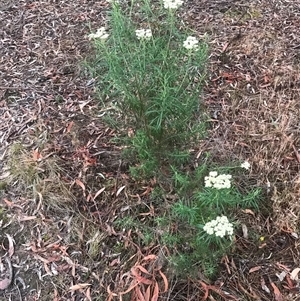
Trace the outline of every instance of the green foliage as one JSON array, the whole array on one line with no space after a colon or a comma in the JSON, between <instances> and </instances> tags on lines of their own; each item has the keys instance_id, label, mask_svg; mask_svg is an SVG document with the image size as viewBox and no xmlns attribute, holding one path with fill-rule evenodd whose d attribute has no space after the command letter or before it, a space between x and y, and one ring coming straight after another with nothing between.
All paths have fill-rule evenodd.
<instances>
[{"instance_id":1,"label":"green foliage","mask_svg":"<svg viewBox=\"0 0 300 301\"><path fill-rule=\"evenodd\" d=\"M133 230L134 232L138 234L137 239L138 244L147 246L151 244L154 240L154 233L153 228L140 222L139 220L134 218L131 216L127 216L118 219L113 223L117 226L116 227L127 231L129 230Z\"/></svg>"},{"instance_id":2,"label":"green foliage","mask_svg":"<svg viewBox=\"0 0 300 301\"><path fill-rule=\"evenodd\" d=\"M201 111L199 95L201 94L201 87L205 74L204 66L207 56L207 45L203 42L197 51L189 51L182 46L187 34L179 30L178 21L173 11L163 9L159 3L151 4L149 0L142 1L132 1L130 7L114 3L109 15L110 37L105 41L98 39L94 39L96 50L96 60L91 67L95 77L99 78L98 85L99 94L103 103L108 100L113 103L123 115L124 130L131 128L135 129L132 137L126 141L132 151L132 157L139 163L131 171L137 176L152 177L159 167L174 163L178 164L187 162L188 156L188 149L193 139L203 135L204 131L204 117ZM152 36L149 40L145 39L138 39L135 31L142 28L152 30Z\"/></svg>"},{"instance_id":3,"label":"green foliage","mask_svg":"<svg viewBox=\"0 0 300 301\"><path fill-rule=\"evenodd\" d=\"M151 200L160 203L164 198L162 177L167 181L167 185L173 186L175 199L180 200L172 206L170 215L159 217L150 222L150 226L132 217L125 217L114 222L117 226L127 229L134 229L139 244L148 245L155 239L173 250L172 262L177 269L191 273L192 267L200 265L205 275L210 278L216 271L221 256L230 249L232 242L233 223L221 216L234 220L233 211L239 208L251 208L258 209L259 190L250 190L245 194L240 192L234 184L235 173L232 183L228 182L236 167L215 168L215 177L209 173L208 155L204 159L200 166L193 170L187 167L190 157L189 150L195 141L205 135L205 117L202 111L200 98L203 80L205 76L205 64L207 57L207 46L203 40L196 49L186 49L183 44L190 32L182 29L174 10L165 10L159 3L148 0L131 1L130 6L113 2L109 17L109 37L104 33L105 39L95 38L96 60L90 67L97 81L97 92L102 105L110 108L106 118L115 128L123 131L123 143L127 145L124 155L131 163L130 170L132 176L138 178L156 177L160 184L152 193ZM212 224L222 220L227 227L224 233ZM136 30L149 30L147 38L137 37Z\"/></svg>"},{"instance_id":4,"label":"green foliage","mask_svg":"<svg viewBox=\"0 0 300 301\"><path fill-rule=\"evenodd\" d=\"M202 272L210 279L217 270L220 259L226 252L230 251L233 242L229 236L220 237L215 235L209 235L204 229L204 225L218 216L226 216L230 219L234 220L234 212L240 208L249 208L258 209L261 192L260 189L251 189L245 194L239 191L234 184L234 180L240 173L240 168L219 168L219 172L231 170L233 174L233 179L230 188L217 189L213 187L205 187L204 182L204 176L209 172L205 163L190 174L180 172L176 169L172 167L174 184L178 193L180 200L173 205L172 210L171 223L177 222L178 227L180 230L163 240L168 245L174 247L178 250L178 254L172 257L172 262L177 270L181 273L185 270L191 274L194 266L198 267L200 264Z\"/></svg>"}]
</instances>

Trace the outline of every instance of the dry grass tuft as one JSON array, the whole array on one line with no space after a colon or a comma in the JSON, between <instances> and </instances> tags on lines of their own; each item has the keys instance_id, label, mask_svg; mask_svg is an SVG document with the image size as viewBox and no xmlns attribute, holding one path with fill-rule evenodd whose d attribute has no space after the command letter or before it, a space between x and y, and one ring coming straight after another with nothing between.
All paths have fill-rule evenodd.
<instances>
[{"instance_id":1,"label":"dry grass tuft","mask_svg":"<svg viewBox=\"0 0 300 301\"><path fill-rule=\"evenodd\" d=\"M62 164L61 160L56 156L50 155L43 157L42 153L37 150L30 150L20 143L13 143L10 147L8 155L7 168L9 171L10 175L7 181L10 186L17 187L17 190L24 195L30 195L38 199L43 207L47 208L64 210L67 205L71 206L73 197L68 187L70 186L65 175L66 173L61 166Z\"/></svg>"}]
</instances>

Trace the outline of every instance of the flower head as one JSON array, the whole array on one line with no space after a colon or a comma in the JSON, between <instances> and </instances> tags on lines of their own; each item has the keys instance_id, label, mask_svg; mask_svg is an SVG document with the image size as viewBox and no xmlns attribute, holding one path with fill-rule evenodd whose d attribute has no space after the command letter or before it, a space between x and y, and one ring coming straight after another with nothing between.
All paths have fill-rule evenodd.
<instances>
[{"instance_id":1,"label":"flower head","mask_svg":"<svg viewBox=\"0 0 300 301\"><path fill-rule=\"evenodd\" d=\"M233 233L233 224L229 222L228 218L225 216L218 216L217 218L211 221L206 223L203 228L203 229L206 233L210 235L214 235L217 237L221 237L221 238L227 235L231 236Z\"/></svg>"},{"instance_id":2,"label":"flower head","mask_svg":"<svg viewBox=\"0 0 300 301\"><path fill-rule=\"evenodd\" d=\"M176 9L180 7L183 3L183 0L164 0L163 2L165 10L166 9Z\"/></svg>"},{"instance_id":3,"label":"flower head","mask_svg":"<svg viewBox=\"0 0 300 301\"><path fill-rule=\"evenodd\" d=\"M196 38L192 36L188 36L186 40L184 41L183 46L185 48L188 50L198 50L199 48L199 42Z\"/></svg>"},{"instance_id":4,"label":"flower head","mask_svg":"<svg viewBox=\"0 0 300 301\"><path fill-rule=\"evenodd\" d=\"M245 169L248 170L249 170L251 166L249 162L247 161L246 161L242 163L240 167Z\"/></svg>"},{"instance_id":5,"label":"flower head","mask_svg":"<svg viewBox=\"0 0 300 301\"><path fill-rule=\"evenodd\" d=\"M231 187L231 183L230 180L232 177L231 175L227 174L223 174L217 175L219 174L215 171L213 171L209 173L209 175L204 178L205 182L205 187L212 187L218 189L226 188L230 188Z\"/></svg>"},{"instance_id":6,"label":"flower head","mask_svg":"<svg viewBox=\"0 0 300 301\"><path fill-rule=\"evenodd\" d=\"M148 40L152 37L152 33L151 29L139 29L135 31L136 33L137 38L139 39L143 39Z\"/></svg>"},{"instance_id":7,"label":"flower head","mask_svg":"<svg viewBox=\"0 0 300 301\"><path fill-rule=\"evenodd\" d=\"M90 40L91 39L95 38L94 39L98 38L102 40L104 40L108 38L109 34L106 32L105 27L102 27L98 29L96 33L92 33L88 36Z\"/></svg>"}]
</instances>

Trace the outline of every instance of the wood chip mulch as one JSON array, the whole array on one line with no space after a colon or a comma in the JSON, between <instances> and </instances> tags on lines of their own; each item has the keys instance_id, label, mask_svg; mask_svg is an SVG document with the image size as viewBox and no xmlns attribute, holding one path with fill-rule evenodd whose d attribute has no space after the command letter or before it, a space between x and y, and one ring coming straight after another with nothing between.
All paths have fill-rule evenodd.
<instances>
[{"instance_id":1,"label":"wood chip mulch","mask_svg":"<svg viewBox=\"0 0 300 301\"><path fill-rule=\"evenodd\" d=\"M212 300L297 300L299 292L299 283L296 270L299 266L298 237L300 209L300 181L299 177L300 155L300 63L300 5L298 1L268 0L241 1L205 0L189 0L181 12L184 22L196 30L199 37L207 36L211 51L208 66L208 76L204 90L204 100L210 115L212 127L209 138L205 143L205 147L219 163L225 163L231 160L248 161L252 164L251 176L255 184L265 189L273 211L272 218L264 214L240 213L245 230L237 235L237 251L235 257L226 256L220 264L221 272L215 283L207 283L202 279L176 282L171 291L162 296L162 300L199 300L199 295ZM42 155L57 156L67 164L66 181L82 178L95 153L106 154L101 166L97 166L97 181L101 181L101 171L114 177L113 170L118 168L117 149L109 144L109 137L115 134L104 125L98 113L99 107L94 97L93 78L84 72L83 60L92 52L87 36L90 32L105 24L105 15L109 4L104 1L75 0L71 1L54 1L1 0L0 8L0 182L10 173L6 168L10 146L19 141L38 158L40 149L46 150ZM88 268L76 259L78 249L72 244L66 250L68 230L72 217L43 216L43 200L36 197L29 199L17 189L1 195L1 203L17 227L11 229L9 220L2 223L3 233L0 238L4 242L8 233L17 240L13 254L8 254L15 273L11 286L7 289L2 281L7 275L7 262L2 255L0 265L1 273L0 286L0 298L11 300L96 300L97 296L107 296L106 290L110 283L121 281L117 269L122 265L114 258L104 262L111 264L113 273L106 277L106 268L94 263ZM255 240L247 239L245 227L260 235ZM86 188L82 181L76 181L79 191L75 198L84 193ZM48 230L54 231L51 243L43 245ZM58 277L56 271L63 275L59 285L52 285ZM105 224L101 230L113 234L114 230ZM7 253L9 249L8 243L3 243L3 253ZM98 219L104 219L109 214L109 210ZM113 163L108 163L107 157L112 158ZM102 211L97 208L92 213ZM106 164L113 164L108 169ZM66 237L61 237L63 230Z\"/></svg>"}]
</instances>

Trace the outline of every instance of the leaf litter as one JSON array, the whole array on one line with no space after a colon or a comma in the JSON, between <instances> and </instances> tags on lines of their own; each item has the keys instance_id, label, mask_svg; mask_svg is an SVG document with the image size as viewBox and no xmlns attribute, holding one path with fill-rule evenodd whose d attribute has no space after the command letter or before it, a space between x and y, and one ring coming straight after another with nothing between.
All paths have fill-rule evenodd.
<instances>
[{"instance_id":1,"label":"leaf litter","mask_svg":"<svg viewBox=\"0 0 300 301\"><path fill-rule=\"evenodd\" d=\"M299 26L300 8L297 2L255 0L236 3L220 1L189 1L181 13L185 22L190 23L201 38L208 34L211 53L208 68L208 77L204 90L205 103L213 121L209 140L204 143L205 147L219 163L251 157L255 179L252 183L268 189L273 211L271 224L264 216L251 211L241 212L239 217L244 225L243 232L236 236L238 252L226 261L226 267L215 284L202 281L177 281L162 267L152 268L158 254L135 244L132 239L136 229L127 232L126 237L122 231L115 230L113 222L116 217L141 205L148 194L142 192L126 179L125 172L120 163L120 149L109 140L116 134L99 120L97 113L99 109L93 95L93 79L81 75L78 62L92 51L86 37L89 33L87 22L95 29L104 24L108 3L104 1L60 1L59 4L47 0L30 3L23 1L3 1L0 5L1 47L0 94L0 180L7 182L8 188L1 190L2 230L1 238L8 256L1 257L0 293L8 300L18 300L20 290L23 300L73 300L77 298L92 300L95 295L104 295L110 300L130 293L133 300L157 300L166 293L172 300L192 300L203 291L203 300L217 295L225 300L236 299L243 294L255 300L283 300L285 295L296 301L299 289L297 281L298 267L294 259L298 256L297 243L300 207L299 200L299 110ZM28 171L34 171L28 179L19 172L19 179L5 169L12 147L17 147L16 142L24 146L16 162ZM98 231L105 233L95 246L94 258L89 258L86 244ZM259 242L250 240L251 228L265 238L264 247L260 248ZM126 239L126 256L121 257L116 245ZM32 194L25 190L20 177L28 184L36 189ZM128 195L134 195L138 201L129 204ZM112 181L111 186L105 186L103 177ZM37 285L36 278L43 284L43 290ZM151 207L151 217L157 212ZM59 170L52 162L59 162ZM203 154L203 148L194 152Z\"/></svg>"}]
</instances>

